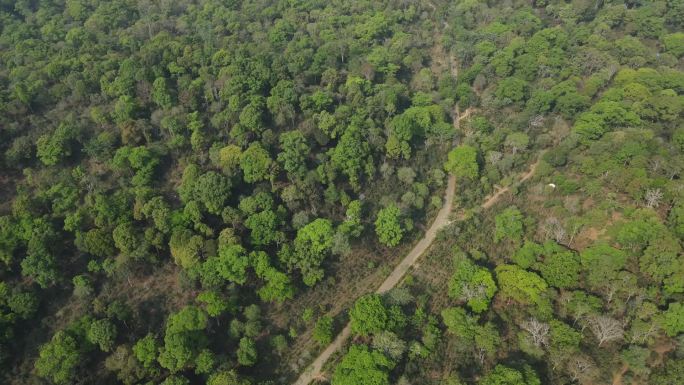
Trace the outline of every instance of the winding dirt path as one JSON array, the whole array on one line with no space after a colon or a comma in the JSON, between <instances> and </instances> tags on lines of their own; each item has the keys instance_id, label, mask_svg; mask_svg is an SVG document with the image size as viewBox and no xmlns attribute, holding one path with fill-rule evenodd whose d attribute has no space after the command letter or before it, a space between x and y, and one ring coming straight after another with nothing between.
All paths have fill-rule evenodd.
<instances>
[{"instance_id":1,"label":"winding dirt path","mask_svg":"<svg viewBox=\"0 0 684 385\"><path fill-rule=\"evenodd\" d=\"M493 195L486 199L484 203L480 206L484 209L487 209L494 205L501 197L504 194L509 191L511 186L510 185L505 187L496 189L496 191ZM540 162L542 153L541 152L536 161L531 165L529 170L525 173L521 175L520 179L515 183L516 186L523 183L531 177L533 176Z\"/></svg>"},{"instance_id":2,"label":"winding dirt path","mask_svg":"<svg viewBox=\"0 0 684 385\"><path fill-rule=\"evenodd\" d=\"M456 178L450 175L445 193L445 203L438 213L435 219L423 237L395 268L376 291L376 293L383 293L391 289L397 285L408 271L431 244L434 240L439 230L448 224L456 185ZM349 322L335 339L307 368L294 383L294 385L307 385L315 379L321 379L325 378L322 374L322 367L332 354L343 347L345 341L349 338L351 331L350 323Z\"/></svg>"},{"instance_id":3,"label":"winding dirt path","mask_svg":"<svg viewBox=\"0 0 684 385\"><path fill-rule=\"evenodd\" d=\"M397 285L412 266L414 266L422 254L427 250L434 240L439 230L450 223L449 217L451 213L456 183L456 178L450 175L445 193L445 202L434 221L423 237L395 268L375 292L379 294L385 293ZM335 339L306 369L293 385L309 385L314 379L323 380L327 379L322 371L323 366L332 355L342 347L351 334L351 327L349 322ZM509 191L510 185L500 189L480 205L483 209L487 209L494 205L501 197L505 193ZM541 153L536 162L532 164L527 172L521 175L516 185L523 183L534 175L541 158Z\"/></svg>"}]
</instances>

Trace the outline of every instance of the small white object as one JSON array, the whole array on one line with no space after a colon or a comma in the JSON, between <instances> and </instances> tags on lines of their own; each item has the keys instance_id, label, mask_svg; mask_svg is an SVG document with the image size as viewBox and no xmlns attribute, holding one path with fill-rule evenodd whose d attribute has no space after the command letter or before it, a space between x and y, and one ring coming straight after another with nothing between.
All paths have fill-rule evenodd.
<instances>
[{"instance_id":1,"label":"small white object","mask_svg":"<svg viewBox=\"0 0 684 385\"><path fill-rule=\"evenodd\" d=\"M557 186L553 183L549 183L548 186L555 189L556 187Z\"/></svg>"}]
</instances>

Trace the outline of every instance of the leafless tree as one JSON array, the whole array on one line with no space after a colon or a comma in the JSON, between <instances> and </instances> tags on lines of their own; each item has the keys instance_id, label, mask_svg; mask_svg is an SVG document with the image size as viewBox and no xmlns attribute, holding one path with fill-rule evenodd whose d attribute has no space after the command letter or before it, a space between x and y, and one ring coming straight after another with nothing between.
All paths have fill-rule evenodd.
<instances>
[{"instance_id":1,"label":"leafless tree","mask_svg":"<svg viewBox=\"0 0 684 385\"><path fill-rule=\"evenodd\" d=\"M555 217L549 217L544 221L543 227L544 237L547 239L551 238L560 244L564 240L566 236L566 232L563 226L559 220Z\"/></svg>"},{"instance_id":2,"label":"leafless tree","mask_svg":"<svg viewBox=\"0 0 684 385\"><path fill-rule=\"evenodd\" d=\"M648 328L634 330L636 329L632 327L631 333L631 337L630 339L632 343L644 344L651 337L655 335L658 329L655 322L648 322Z\"/></svg>"},{"instance_id":3,"label":"leafless tree","mask_svg":"<svg viewBox=\"0 0 684 385\"><path fill-rule=\"evenodd\" d=\"M621 322L608 316L597 315L589 318L589 327L592 332L599 341L599 347L606 342L622 339L624 334L623 326Z\"/></svg>"},{"instance_id":4,"label":"leafless tree","mask_svg":"<svg viewBox=\"0 0 684 385\"><path fill-rule=\"evenodd\" d=\"M494 164L498 163L501 159L502 159L503 155L501 152L495 151L491 151L489 152L488 153L488 159L489 163Z\"/></svg>"},{"instance_id":5,"label":"leafless tree","mask_svg":"<svg viewBox=\"0 0 684 385\"><path fill-rule=\"evenodd\" d=\"M573 214L577 214L579 212L580 206L579 197L575 196L569 196L564 199L564 206L569 212Z\"/></svg>"},{"instance_id":6,"label":"leafless tree","mask_svg":"<svg viewBox=\"0 0 684 385\"><path fill-rule=\"evenodd\" d=\"M663 198L663 194L661 190L659 189L648 189L646 192L645 197L646 205L649 209L650 208L658 207L662 198Z\"/></svg>"},{"instance_id":7,"label":"leafless tree","mask_svg":"<svg viewBox=\"0 0 684 385\"><path fill-rule=\"evenodd\" d=\"M463 285L461 292L462 292L462 299L467 302L473 299L485 298L486 287L484 284L480 284L472 286L467 284Z\"/></svg>"},{"instance_id":8,"label":"leafless tree","mask_svg":"<svg viewBox=\"0 0 684 385\"><path fill-rule=\"evenodd\" d=\"M539 347L548 346L548 336L550 328L549 324L541 322L534 318L530 318L529 320L525 321L521 324L521 328L529 333L535 346Z\"/></svg>"},{"instance_id":9,"label":"leafless tree","mask_svg":"<svg viewBox=\"0 0 684 385\"><path fill-rule=\"evenodd\" d=\"M650 159L648 163L649 165L649 170L653 173L657 173L660 169L663 163L662 158L658 157L653 157L655 158Z\"/></svg>"},{"instance_id":10,"label":"leafless tree","mask_svg":"<svg viewBox=\"0 0 684 385\"><path fill-rule=\"evenodd\" d=\"M542 115L536 115L529 120L529 125L532 127L539 127L543 126L544 122L544 116Z\"/></svg>"},{"instance_id":11,"label":"leafless tree","mask_svg":"<svg viewBox=\"0 0 684 385\"><path fill-rule=\"evenodd\" d=\"M567 367L568 372L570 375L572 382L578 382L582 383L591 377L591 373L594 366L592 362L588 359L584 357L579 356L573 358L568 362Z\"/></svg>"}]
</instances>

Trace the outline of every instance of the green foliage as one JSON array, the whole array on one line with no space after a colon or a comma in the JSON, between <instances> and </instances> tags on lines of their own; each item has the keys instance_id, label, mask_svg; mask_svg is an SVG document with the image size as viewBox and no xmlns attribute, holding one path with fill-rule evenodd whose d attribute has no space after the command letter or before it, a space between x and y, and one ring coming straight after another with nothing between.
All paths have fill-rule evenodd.
<instances>
[{"instance_id":1,"label":"green foliage","mask_svg":"<svg viewBox=\"0 0 684 385\"><path fill-rule=\"evenodd\" d=\"M496 93L497 98L499 98L504 105L507 104L519 102L526 98L528 86L527 82L523 80L516 77L508 77L501 82L497 88Z\"/></svg>"},{"instance_id":2,"label":"green foliage","mask_svg":"<svg viewBox=\"0 0 684 385\"><path fill-rule=\"evenodd\" d=\"M132 349L135 356L138 361L143 364L144 368L151 368L156 361L159 350L159 347L155 338L152 334L147 334L146 336L136 342Z\"/></svg>"},{"instance_id":3,"label":"green foliage","mask_svg":"<svg viewBox=\"0 0 684 385\"><path fill-rule=\"evenodd\" d=\"M624 252L605 243L599 242L583 250L580 254L580 259L583 270L586 272L586 280L589 286L595 288L600 287L617 276L617 272L626 266L627 256Z\"/></svg>"},{"instance_id":4,"label":"green foliage","mask_svg":"<svg viewBox=\"0 0 684 385\"><path fill-rule=\"evenodd\" d=\"M531 267L535 264L537 260L544 252L544 248L540 245L534 242L525 239L523 246L515 252L513 256L511 257L512 261L522 268L527 269Z\"/></svg>"},{"instance_id":5,"label":"green foliage","mask_svg":"<svg viewBox=\"0 0 684 385\"><path fill-rule=\"evenodd\" d=\"M71 155L73 150L73 142L76 138L77 134L76 128L70 123L65 122L59 125L52 134L45 134L39 137L36 142L37 152L37 156L45 166L51 166L55 165Z\"/></svg>"},{"instance_id":6,"label":"green foliage","mask_svg":"<svg viewBox=\"0 0 684 385\"><path fill-rule=\"evenodd\" d=\"M361 383L371 385L390 385L388 371L395 367L392 362L380 352L373 351L369 351L367 347L363 345L352 345L348 352L337 366L333 375L332 380L332 385L356 385Z\"/></svg>"},{"instance_id":7,"label":"green foliage","mask_svg":"<svg viewBox=\"0 0 684 385\"><path fill-rule=\"evenodd\" d=\"M225 245L218 248L218 257L210 257L206 263L212 266L215 266L218 274L223 278L229 281L239 284L244 284L247 279L247 269L249 265L249 260L247 256L246 251L241 245Z\"/></svg>"},{"instance_id":8,"label":"green foliage","mask_svg":"<svg viewBox=\"0 0 684 385\"><path fill-rule=\"evenodd\" d=\"M387 246L393 247L399 244L403 236L404 230L401 225L400 220L401 213L399 209L396 205L392 204L378 211L376 222L375 220L375 231L380 242Z\"/></svg>"},{"instance_id":9,"label":"green foliage","mask_svg":"<svg viewBox=\"0 0 684 385\"><path fill-rule=\"evenodd\" d=\"M237 352L237 359L239 364L243 366L250 366L254 365L257 361L257 352L255 343L253 339L246 337L242 337L239 342L239 346Z\"/></svg>"},{"instance_id":10,"label":"green foliage","mask_svg":"<svg viewBox=\"0 0 684 385\"><path fill-rule=\"evenodd\" d=\"M229 179L222 175L212 171L210 171L198 177L194 189L194 195L198 202L202 203L208 212L214 214L220 214L226 201L229 197L231 185Z\"/></svg>"},{"instance_id":11,"label":"green foliage","mask_svg":"<svg viewBox=\"0 0 684 385\"><path fill-rule=\"evenodd\" d=\"M497 365L492 371L484 376L480 382L481 385L540 385L541 383L536 373L528 366L523 367L521 371L501 365Z\"/></svg>"},{"instance_id":12,"label":"green foliage","mask_svg":"<svg viewBox=\"0 0 684 385\"><path fill-rule=\"evenodd\" d=\"M350 183L355 190L360 189L361 174L362 170L368 172L372 164L369 158L370 154L370 145L363 139L361 130L357 125L352 125L345 130L336 146L332 151L331 156L331 162L334 168L340 170L344 175L348 177Z\"/></svg>"},{"instance_id":13,"label":"green foliage","mask_svg":"<svg viewBox=\"0 0 684 385\"><path fill-rule=\"evenodd\" d=\"M169 243L170 252L175 262L182 267L187 269L195 265L199 262L202 248L204 244L204 240L200 235L195 235L192 231L185 229L175 229L171 235Z\"/></svg>"},{"instance_id":14,"label":"green foliage","mask_svg":"<svg viewBox=\"0 0 684 385\"><path fill-rule=\"evenodd\" d=\"M253 183L269 179L273 162L268 152L257 143L252 143L240 156L240 168L242 169L245 182Z\"/></svg>"},{"instance_id":15,"label":"green foliage","mask_svg":"<svg viewBox=\"0 0 684 385\"><path fill-rule=\"evenodd\" d=\"M333 334L333 321L332 317L328 316L321 316L316 323L313 333L313 337L317 342L323 346L325 346L332 342Z\"/></svg>"},{"instance_id":16,"label":"green foliage","mask_svg":"<svg viewBox=\"0 0 684 385\"><path fill-rule=\"evenodd\" d=\"M196 357L206 345L207 341L204 331L207 328L208 320L206 313L198 307L192 306L186 306L176 313L170 315L167 321L164 339L164 345L160 350L158 361L162 367L168 369L172 372L177 372L190 365L194 362Z\"/></svg>"},{"instance_id":17,"label":"green foliage","mask_svg":"<svg viewBox=\"0 0 684 385\"><path fill-rule=\"evenodd\" d=\"M672 337L684 332L684 306L680 303L670 303L666 312L664 312L663 323L663 327L667 334Z\"/></svg>"},{"instance_id":18,"label":"green foliage","mask_svg":"<svg viewBox=\"0 0 684 385\"><path fill-rule=\"evenodd\" d=\"M362 336L366 336L386 329L390 316L387 309L384 305L380 296L376 294L368 294L359 298L354 304L350 311L351 329L354 334Z\"/></svg>"},{"instance_id":19,"label":"green foliage","mask_svg":"<svg viewBox=\"0 0 684 385\"><path fill-rule=\"evenodd\" d=\"M505 209L499 214L496 215L495 220L494 242L499 242L505 239L513 241L516 243L520 242L523 234L523 215L517 207L512 206Z\"/></svg>"},{"instance_id":20,"label":"green foliage","mask_svg":"<svg viewBox=\"0 0 684 385\"><path fill-rule=\"evenodd\" d=\"M480 313L486 310L497 289L496 285L492 276L487 268L479 267L474 264L464 256L457 256L455 259L454 273L449 282L449 296L454 299L465 301L473 312Z\"/></svg>"},{"instance_id":21,"label":"green foliage","mask_svg":"<svg viewBox=\"0 0 684 385\"><path fill-rule=\"evenodd\" d=\"M283 166L286 171L294 175L303 176L307 169L305 164L306 158L310 151L310 148L303 134L299 131L291 131L285 133L280 136L280 144L282 151L278 155L277 159Z\"/></svg>"},{"instance_id":22,"label":"green foliage","mask_svg":"<svg viewBox=\"0 0 684 385\"><path fill-rule=\"evenodd\" d=\"M88 341L99 346L101 351L107 352L112 349L117 335L117 330L115 325L110 321L106 319L100 319L92 322L86 333L86 337Z\"/></svg>"},{"instance_id":23,"label":"green foliage","mask_svg":"<svg viewBox=\"0 0 684 385\"><path fill-rule=\"evenodd\" d=\"M545 292L548 287L547 283L535 273L526 271L515 265L501 265L496 267L495 271L499 289L499 294L504 298L514 300L522 304L534 304L540 306L541 309L546 310L545 308L548 304Z\"/></svg>"},{"instance_id":24,"label":"green foliage","mask_svg":"<svg viewBox=\"0 0 684 385\"><path fill-rule=\"evenodd\" d=\"M551 242L547 242L544 246L544 252L545 256L540 269L541 274L545 281L551 286L559 288L571 288L579 285L580 268L580 258L575 252L566 249L561 246Z\"/></svg>"},{"instance_id":25,"label":"green foliage","mask_svg":"<svg viewBox=\"0 0 684 385\"><path fill-rule=\"evenodd\" d=\"M476 149L474 147L467 145L462 145L449 152L447 161L444 166L444 169L448 172L460 178L475 180L479 175L479 165L477 159L478 154Z\"/></svg>"},{"instance_id":26,"label":"green foliage","mask_svg":"<svg viewBox=\"0 0 684 385\"><path fill-rule=\"evenodd\" d=\"M207 385L250 385L251 383L247 380L241 379L235 371L229 371L223 370L210 375L207 381Z\"/></svg>"},{"instance_id":27,"label":"green foliage","mask_svg":"<svg viewBox=\"0 0 684 385\"><path fill-rule=\"evenodd\" d=\"M302 272L304 283L311 287L322 278L323 274L320 266L324 259L329 253L333 245L333 229L331 220L319 218L297 230L297 235L294 241L294 250L287 262L291 265L297 267Z\"/></svg>"},{"instance_id":28,"label":"green foliage","mask_svg":"<svg viewBox=\"0 0 684 385\"><path fill-rule=\"evenodd\" d=\"M205 310L209 316L213 317L217 317L221 315L229 309L229 305L217 292L213 291L204 291L197 296L196 300L201 303L205 305Z\"/></svg>"},{"instance_id":29,"label":"green foliage","mask_svg":"<svg viewBox=\"0 0 684 385\"><path fill-rule=\"evenodd\" d=\"M83 357L83 350L79 347L76 339L68 333L64 331L58 331L49 342L40 348L39 357L35 363L35 368L39 376L46 378L58 385L72 383L76 375L77 367L82 363Z\"/></svg>"}]
</instances>

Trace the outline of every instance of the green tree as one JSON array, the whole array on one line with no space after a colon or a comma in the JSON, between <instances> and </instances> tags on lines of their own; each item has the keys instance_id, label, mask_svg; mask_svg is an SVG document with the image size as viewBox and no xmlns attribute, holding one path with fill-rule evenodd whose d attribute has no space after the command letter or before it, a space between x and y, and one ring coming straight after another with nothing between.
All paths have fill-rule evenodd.
<instances>
[{"instance_id":1,"label":"green tree","mask_svg":"<svg viewBox=\"0 0 684 385\"><path fill-rule=\"evenodd\" d=\"M186 269L194 266L199 262L203 246L204 246L204 239L200 236L195 234L191 231L186 229L175 229L170 238L169 245L169 249L172 257L177 264Z\"/></svg>"},{"instance_id":2,"label":"green tree","mask_svg":"<svg viewBox=\"0 0 684 385\"><path fill-rule=\"evenodd\" d=\"M508 239L518 243L521 239L524 231L523 224L523 215L516 206L512 206L505 209L495 217L495 223L494 242L500 242L501 240Z\"/></svg>"},{"instance_id":3,"label":"green tree","mask_svg":"<svg viewBox=\"0 0 684 385\"><path fill-rule=\"evenodd\" d=\"M171 107L174 102L167 79L162 77L158 77L153 81L152 97L153 101L160 107L167 109Z\"/></svg>"},{"instance_id":4,"label":"green tree","mask_svg":"<svg viewBox=\"0 0 684 385\"><path fill-rule=\"evenodd\" d=\"M39 376L46 378L59 385L72 383L77 373L77 367L83 362L83 351L79 347L76 339L68 333L64 331L59 331L52 337L51 341L40 347L39 357L35 363L35 367Z\"/></svg>"},{"instance_id":5,"label":"green tree","mask_svg":"<svg viewBox=\"0 0 684 385\"><path fill-rule=\"evenodd\" d=\"M88 341L99 346L101 351L108 352L113 348L117 333L116 327L112 322L107 319L102 319L98 320L94 320L90 325L86 333L86 337Z\"/></svg>"},{"instance_id":6,"label":"green tree","mask_svg":"<svg viewBox=\"0 0 684 385\"><path fill-rule=\"evenodd\" d=\"M257 352L255 343L253 339L246 337L240 338L237 354L238 363L243 366L253 366L257 361Z\"/></svg>"},{"instance_id":7,"label":"green tree","mask_svg":"<svg viewBox=\"0 0 684 385\"><path fill-rule=\"evenodd\" d=\"M251 383L247 380L241 379L235 371L229 371L223 370L210 375L207 381L207 385L250 385Z\"/></svg>"},{"instance_id":8,"label":"green tree","mask_svg":"<svg viewBox=\"0 0 684 385\"><path fill-rule=\"evenodd\" d=\"M621 250L612 247L604 242L599 242L583 250L580 254L580 260L582 268L586 273L586 280L589 287L596 289L601 288L606 282L610 282L616 278L619 271L624 268L627 261L627 255Z\"/></svg>"},{"instance_id":9,"label":"green tree","mask_svg":"<svg viewBox=\"0 0 684 385\"><path fill-rule=\"evenodd\" d=\"M534 304L542 306L544 310L548 304L548 300L545 294L548 284L540 277L535 273L526 271L515 265L500 265L495 268L499 291L499 295L506 299L511 299L523 304Z\"/></svg>"},{"instance_id":10,"label":"green tree","mask_svg":"<svg viewBox=\"0 0 684 385\"><path fill-rule=\"evenodd\" d=\"M288 264L297 268L302 272L304 282L309 286L313 286L317 282L323 277L323 272L320 266L325 257L330 253L333 243L334 230L330 220L322 218L318 218L297 231L297 235L294 241L294 252L289 254L290 256L287 261Z\"/></svg>"},{"instance_id":11,"label":"green tree","mask_svg":"<svg viewBox=\"0 0 684 385\"><path fill-rule=\"evenodd\" d=\"M448 293L450 297L458 300L465 301L473 312L480 313L486 310L497 289L496 285L492 276L488 269L474 265L466 256L460 256L455 259L454 273L449 282L449 289Z\"/></svg>"},{"instance_id":12,"label":"green tree","mask_svg":"<svg viewBox=\"0 0 684 385\"><path fill-rule=\"evenodd\" d=\"M143 364L144 368L151 368L156 361L159 351L159 347L157 342L154 336L150 333L141 339L136 342L132 349L135 356L138 361Z\"/></svg>"},{"instance_id":13,"label":"green tree","mask_svg":"<svg viewBox=\"0 0 684 385\"><path fill-rule=\"evenodd\" d=\"M673 302L668 305L668 309L663 314L663 327L668 335L672 337L676 336L681 333L684 333L684 307L681 303L677 303Z\"/></svg>"},{"instance_id":14,"label":"green tree","mask_svg":"<svg viewBox=\"0 0 684 385\"><path fill-rule=\"evenodd\" d=\"M369 158L370 154L370 145L363 139L361 130L357 125L352 125L345 130L336 146L332 151L331 158L331 164L349 178L350 183L355 190L359 190L360 184L361 172L364 171L368 172L368 166L372 166L372 162Z\"/></svg>"},{"instance_id":15,"label":"green tree","mask_svg":"<svg viewBox=\"0 0 684 385\"><path fill-rule=\"evenodd\" d=\"M664 45L666 50L673 55L678 58L684 56L684 32L676 32L678 33L668 34L663 36L662 41Z\"/></svg>"},{"instance_id":16,"label":"green tree","mask_svg":"<svg viewBox=\"0 0 684 385\"><path fill-rule=\"evenodd\" d=\"M497 365L494 370L485 375L480 381L480 385L540 385L541 383L536 373L528 366L524 366L521 371L502 365Z\"/></svg>"},{"instance_id":17,"label":"green tree","mask_svg":"<svg viewBox=\"0 0 684 385\"><path fill-rule=\"evenodd\" d=\"M392 204L379 211L375 223L375 231L380 242L386 246L393 247L399 244L403 236L404 231L400 223L400 218L401 214L399 209L396 205Z\"/></svg>"},{"instance_id":18,"label":"green tree","mask_svg":"<svg viewBox=\"0 0 684 385\"><path fill-rule=\"evenodd\" d=\"M548 242L545 246L545 256L540 268L541 275L549 285L559 288L570 288L578 286L580 284L579 280L581 267L579 257L575 252L566 249L552 242Z\"/></svg>"},{"instance_id":19,"label":"green tree","mask_svg":"<svg viewBox=\"0 0 684 385\"><path fill-rule=\"evenodd\" d=\"M458 177L474 180L479 176L479 165L477 159L478 154L476 148L468 145L461 145L449 152L447 161L444 166L444 169L448 172Z\"/></svg>"},{"instance_id":20,"label":"green tree","mask_svg":"<svg viewBox=\"0 0 684 385\"><path fill-rule=\"evenodd\" d=\"M194 362L196 357L208 342L204 330L207 328L208 320L206 313L201 309L195 306L186 306L176 313L170 315L167 322L164 339L164 345L160 350L158 361L162 367L168 369L172 372L176 372L188 366Z\"/></svg>"},{"instance_id":21,"label":"green tree","mask_svg":"<svg viewBox=\"0 0 684 385\"><path fill-rule=\"evenodd\" d=\"M240 147L231 144L221 148L219 151L218 158L219 167L220 167L222 171L228 175L233 175L237 171L240 166L240 161L242 154Z\"/></svg>"},{"instance_id":22,"label":"green tree","mask_svg":"<svg viewBox=\"0 0 684 385\"><path fill-rule=\"evenodd\" d=\"M243 284L246 282L247 278L246 272L249 265L249 260L246 254L246 250L241 245L227 245L219 247L219 252L217 264L219 274L225 279L239 284Z\"/></svg>"},{"instance_id":23,"label":"green tree","mask_svg":"<svg viewBox=\"0 0 684 385\"><path fill-rule=\"evenodd\" d=\"M258 182L263 180L267 180L270 176L272 164L273 162L268 152L258 143L254 141L240 156L240 166L243 172L245 182L252 183Z\"/></svg>"},{"instance_id":24,"label":"green tree","mask_svg":"<svg viewBox=\"0 0 684 385\"><path fill-rule=\"evenodd\" d=\"M251 215L246 219L244 223L247 228L251 230L250 235L251 243L254 245L267 245L282 240L283 234L277 230L278 224L281 222L276 213L269 209Z\"/></svg>"},{"instance_id":25,"label":"green tree","mask_svg":"<svg viewBox=\"0 0 684 385\"><path fill-rule=\"evenodd\" d=\"M386 357L382 353L374 351L369 351L367 347L362 345L352 345L348 352L337 366L333 375L332 380L332 385L356 385L360 384L375 385L389 385L389 372L395 365Z\"/></svg>"},{"instance_id":26,"label":"green tree","mask_svg":"<svg viewBox=\"0 0 684 385\"><path fill-rule=\"evenodd\" d=\"M280 144L282 151L278 154L277 159L283 166L286 171L291 174L300 177L307 171L305 161L311 150L304 136L301 131L296 130L281 134L280 139Z\"/></svg>"},{"instance_id":27,"label":"green tree","mask_svg":"<svg viewBox=\"0 0 684 385\"><path fill-rule=\"evenodd\" d=\"M220 214L224 207L225 203L229 197L231 185L229 179L222 175L212 171L210 171L197 178L194 188L195 193L194 195L199 202L202 203L208 212L214 214Z\"/></svg>"},{"instance_id":28,"label":"green tree","mask_svg":"<svg viewBox=\"0 0 684 385\"><path fill-rule=\"evenodd\" d=\"M72 154L72 147L76 138L77 134L75 127L70 123L61 123L52 134L45 134L39 137L36 142L37 151L37 155L43 164L50 166L55 165Z\"/></svg>"},{"instance_id":29,"label":"green tree","mask_svg":"<svg viewBox=\"0 0 684 385\"><path fill-rule=\"evenodd\" d=\"M322 316L317 320L313 333L313 337L319 344L323 346L327 345L332 342L333 334L333 318L329 316Z\"/></svg>"},{"instance_id":30,"label":"green tree","mask_svg":"<svg viewBox=\"0 0 684 385\"><path fill-rule=\"evenodd\" d=\"M229 309L229 304L215 291L204 291L197 296L196 300L201 303L205 305L205 310L209 316L213 317L217 317L221 315Z\"/></svg>"},{"instance_id":31,"label":"green tree","mask_svg":"<svg viewBox=\"0 0 684 385\"><path fill-rule=\"evenodd\" d=\"M359 298L355 303L350 311L351 326L352 332L358 335L364 336L384 330L388 323L390 316L379 295L375 294L368 294Z\"/></svg>"},{"instance_id":32,"label":"green tree","mask_svg":"<svg viewBox=\"0 0 684 385\"><path fill-rule=\"evenodd\" d=\"M524 80L514 77L509 77L500 82L495 92L496 96L503 104L507 104L519 102L525 99L528 91L528 83Z\"/></svg>"}]
</instances>

